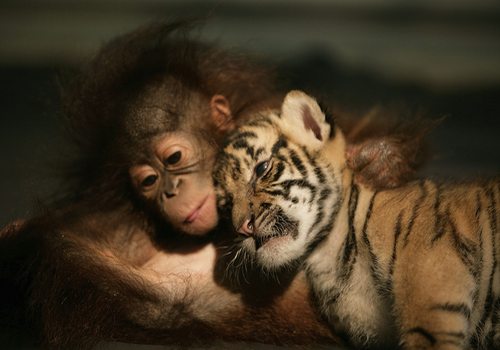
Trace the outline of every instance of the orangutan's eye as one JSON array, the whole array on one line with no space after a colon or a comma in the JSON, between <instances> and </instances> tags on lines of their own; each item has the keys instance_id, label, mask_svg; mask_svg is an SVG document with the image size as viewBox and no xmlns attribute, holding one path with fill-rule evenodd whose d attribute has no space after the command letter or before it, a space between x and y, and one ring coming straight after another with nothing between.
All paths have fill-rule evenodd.
<instances>
[{"instance_id":1,"label":"orangutan's eye","mask_svg":"<svg viewBox=\"0 0 500 350\"><path fill-rule=\"evenodd\" d=\"M166 163L169 165L173 165L177 163L181 160L182 156L182 153L179 151L178 151L174 153L167 158Z\"/></svg>"},{"instance_id":2,"label":"orangutan's eye","mask_svg":"<svg viewBox=\"0 0 500 350\"><path fill-rule=\"evenodd\" d=\"M158 178L158 176L156 175L148 175L141 183L142 188L149 187L155 184Z\"/></svg>"}]
</instances>

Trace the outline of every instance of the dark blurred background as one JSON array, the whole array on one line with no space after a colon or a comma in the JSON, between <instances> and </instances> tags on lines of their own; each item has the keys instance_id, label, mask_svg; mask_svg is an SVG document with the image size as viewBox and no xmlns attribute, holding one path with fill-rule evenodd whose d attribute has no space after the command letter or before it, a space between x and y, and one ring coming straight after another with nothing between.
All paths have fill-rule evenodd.
<instances>
[{"instance_id":1,"label":"dark blurred background","mask_svg":"<svg viewBox=\"0 0 500 350\"><path fill-rule=\"evenodd\" d=\"M375 105L404 105L413 110L425 111L430 117L450 116L431 135L434 156L421 174L455 178L494 174L500 170L500 2L496 0L444 0L440 1L352 0L241 0L237 1L147 0L1 0L0 5L0 227L17 218L30 216L34 198L46 198L56 184L50 176L63 145L59 117L57 75L63 70L73 69L90 56L103 42L161 16L190 16L209 12L213 14L202 35L208 40L216 40L224 47L237 47L260 55L286 73L293 87L321 93L347 106L363 110Z\"/></svg>"}]
</instances>

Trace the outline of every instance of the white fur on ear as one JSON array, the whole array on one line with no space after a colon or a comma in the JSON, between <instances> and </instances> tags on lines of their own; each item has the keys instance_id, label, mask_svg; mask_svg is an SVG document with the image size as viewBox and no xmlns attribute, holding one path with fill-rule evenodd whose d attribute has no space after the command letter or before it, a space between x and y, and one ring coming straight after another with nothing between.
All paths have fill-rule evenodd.
<instances>
[{"instance_id":1,"label":"white fur on ear","mask_svg":"<svg viewBox=\"0 0 500 350\"><path fill-rule=\"evenodd\" d=\"M291 135L303 136L310 145L317 144L319 145L328 140L330 132L330 126L325 120L325 115L324 115L315 99L301 91L295 90L287 94L282 105L281 112L281 116L284 122L283 128L288 130ZM288 123L284 121L290 121L293 123Z\"/></svg>"}]
</instances>

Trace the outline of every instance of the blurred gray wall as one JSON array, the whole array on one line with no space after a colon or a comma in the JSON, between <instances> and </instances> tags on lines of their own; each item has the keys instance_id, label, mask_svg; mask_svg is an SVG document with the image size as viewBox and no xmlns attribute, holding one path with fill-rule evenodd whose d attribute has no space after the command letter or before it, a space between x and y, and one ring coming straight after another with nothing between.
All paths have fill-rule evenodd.
<instances>
[{"instance_id":1,"label":"blurred gray wall","mask_svg":"<svg viewBox=\"0 0 500 350\"><path fill-rule=\"evenodd\" d=\"M0 65L33 65L61 63L77 63L93 51L104 41L160 16L181 16L213 12L213 17L204 33L205 37L218 40L225 45L242 45L259 53L279 58L301 55L310 50L323 50L350 67L367 69L388 79L414 81L436 88L454 89L497 84L500 80L500 2L495 0L428 0L410 1L388 0L236 0L232 1L174 0L3 0L0 4Z\"/></svg>"}]
</instances>

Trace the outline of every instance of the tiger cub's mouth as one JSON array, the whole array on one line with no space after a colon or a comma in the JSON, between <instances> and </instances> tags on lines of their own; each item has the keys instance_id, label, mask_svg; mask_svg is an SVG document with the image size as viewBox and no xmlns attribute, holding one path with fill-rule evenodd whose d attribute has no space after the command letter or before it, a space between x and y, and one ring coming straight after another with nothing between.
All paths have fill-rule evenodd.
<instances>
[{"instance_id":1,"label":"tiger cub's mouth","mask_svg":"<svg viewBox=\"0 0 500 350\"><path fill-rule=\"evenodd\" d=\"M297 229L297 225L295 221L290 220L280 207L278 210L268 210L262 215L258 223L256 223L256 233L254 236L256 250L258 250L271 242L279 238L289 236L292 232L292 237Z\"/></svg>"},{"instance_id":2,"label":"tiger cub's mouth","mask_svg":"<svg viewBox=\"0 0 500 350\"><path fill-rule=\"evenodd\" d=\"M264 237L257 237L255 238L255 242L256 250L258 250L265 245L270 241L276 238L282 237L288 235L288 233L284 234L274 233L272 235Z\"/></svg>"}]
</instances>

